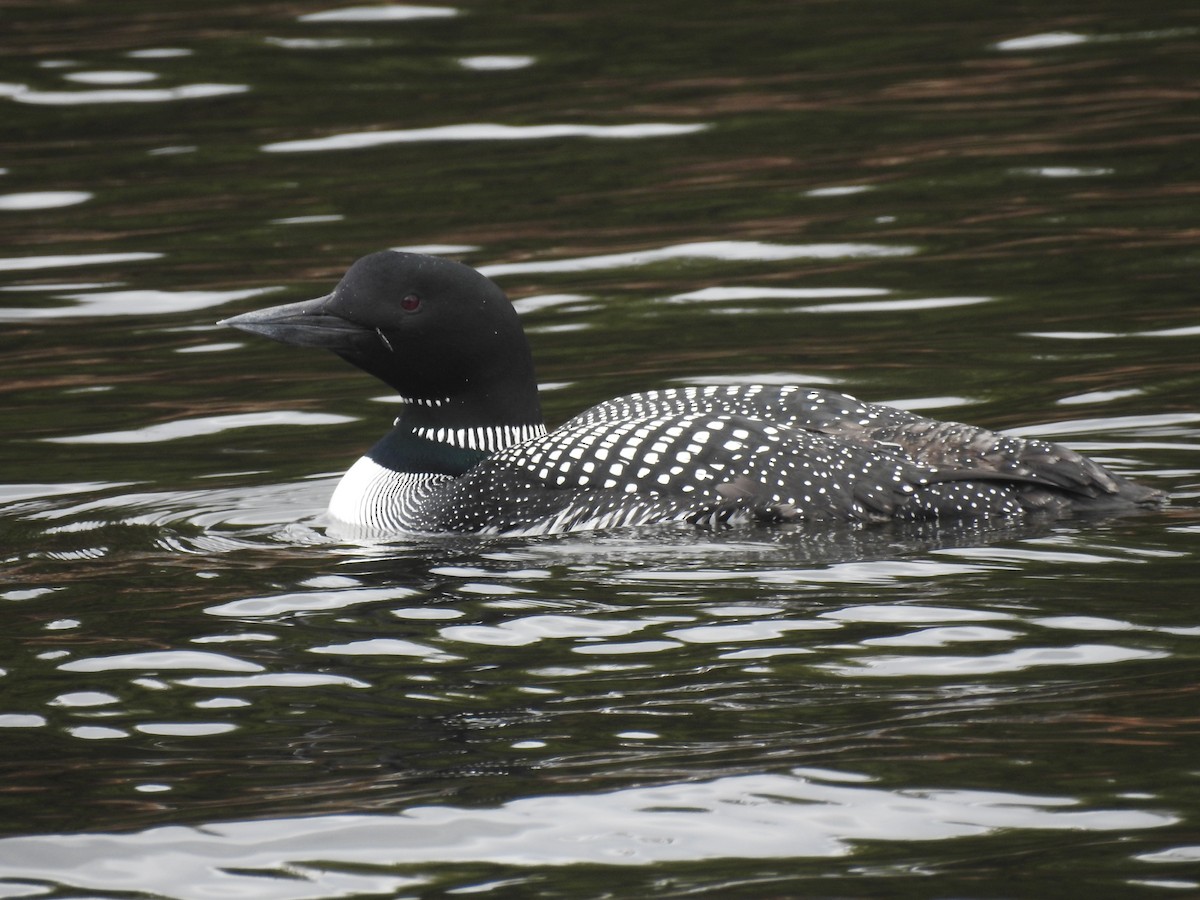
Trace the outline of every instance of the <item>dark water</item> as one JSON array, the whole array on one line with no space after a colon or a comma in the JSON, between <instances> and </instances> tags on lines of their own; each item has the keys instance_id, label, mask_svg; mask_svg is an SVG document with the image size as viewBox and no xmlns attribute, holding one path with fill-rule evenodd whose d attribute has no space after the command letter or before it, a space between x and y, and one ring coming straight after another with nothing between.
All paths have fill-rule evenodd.
<instances>
[{"instance_id":1,"label":"dark water","mask_svg":"<svg viewBox=\"0 0 1200 900\"><path fill-rule=\"evenodd\" d=\"M42 2L0 9L0 318L3 322L0 502L0 897L437 897L917 897L1186 896L1200 890L1200 597L1197 103L1200 13L1194 4L729 3L467 4L331 13L323 3ZM491 272L525 312L552 422L621 391L693 382L787 379L1065 442L1174 495L1161 514L985 529L614 533L533 540L414 540L364 545L328 532L320 514L337 477L396 414L383 388L332 359L247 340L212 323L235 311L324 293L354 258L382 247L436 247Z\"/></svg>"}]
</instances>

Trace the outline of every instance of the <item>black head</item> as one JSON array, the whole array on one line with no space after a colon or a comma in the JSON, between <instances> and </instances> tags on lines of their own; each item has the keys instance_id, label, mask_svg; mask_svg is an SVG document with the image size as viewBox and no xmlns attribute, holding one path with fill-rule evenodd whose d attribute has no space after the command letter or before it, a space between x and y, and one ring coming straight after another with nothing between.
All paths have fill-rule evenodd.
<instances>
[{"instance_id":1,"label":"black head","mask_svg":"<svg viewBox=\"0 0 1200 900\"><path fill-rule=\"evenodd\" d=\"M381 251L356 260L331 294L313 300L273 307L223 320L223 324L289 344L325 348L379 379L422 408L455 410L463 425L540 422L531 354L516 312L500 288L470 267L445 259L407 252Z\"/></svg>"}]
</instances>

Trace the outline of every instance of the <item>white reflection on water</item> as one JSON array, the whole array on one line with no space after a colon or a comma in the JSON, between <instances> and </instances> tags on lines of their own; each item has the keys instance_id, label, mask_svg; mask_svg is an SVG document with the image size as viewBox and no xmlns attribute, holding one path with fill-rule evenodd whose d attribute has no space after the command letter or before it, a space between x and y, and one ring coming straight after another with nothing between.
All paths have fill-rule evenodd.
<instances>
[{"instance_id":1,"label":"white reflection on water","mask_svg":"<svg viewBox=\"0 0 1200 900\"><path fill-rule=\"evenodd\" d=\"M816 197L827 197L848 196L867 192L875 188L871 185L844 185L840 186L830 186L822 188L816 188L805 191L803 196Z\"/></svg>"},{"instance_id":2,"label":"white reflection on water","mask_svg":"<svg viewBox=\"0 0 1200 900\"><path fill-rule=\"evenodd\" d=\"M1195 325L1191 326L1183 326L1176 328L1163 329L1135 332L1130 333L1133 336L1148 337L1174 337L1193 336L1200 335L1200 325Z\"/></svg>"},{"instance_id":3,"label":"white reflection on water","mask_svg":"<svg viewBox=\"0 0 1200 900\"><path fill-rule=\"evenodd\" d=\"M182 723L147 723L135 725L134 730L141 733L159 736L190 737L200 737L228 733L236 730L237 726L231 723L208 722Z\"/></svg>"},{"instance_id":4,"label":"white reflection on water","mask_svg":"<svg viewBox=\"0 0 1200 900\"><path fill-rule=\"evenodd\" d=\"M322 425L339 424L354 421L353 417L334 414L284 410L274 410L262 412L195 418L162 423L131 430L41 439L48 443L67 444L138 444L155 443L220 433L239 428L290 425Z\"/></svg>"},{"instance_id":5,"label":"white reflection on water","mask_svg":"<svg viewBox=\"0 0 1200 900\"><path fill-rule=\"evenodd\" d=\"M849 622L868 623L916 623L1006 620L1015 618L1012 614L973 609L961 609L912 604L880 605L871 604L851 607L821 613L820 617Z\"/></svg>"},{"instance_id":6,"label":"white reflection on water","mask_svg":"<svg viewBox=\"0 0 1200 900\"><path fill-rule=\"evenodd\" d=\"M604 619L557 615L533 615L509 621L496 626L484 625L447 626L440 630L441 637L450 641L499 646L520 646L535 643L548 638L596 638L628 635L654 624L655 616L638 620Z\"/></svg>"},{"instance_id":7,"label":"white reflection on water","mask_svg":"<svg viewBox=\"0 0 1200 900\"><path fill-rule=\"evenodd\" d=\"M262 549L263 535L242 535L222 529L267 525L269 534L294 546L331 543L326 537L313 532L304 522L323 513L338 476L322 475L296 482L245 485L210 490L174 491L144 491L107 496L113 490L137 483L69 485L69 494L97 494L65 507L53 502L32 503L24 513L30 519L64 522L47 533L72 532L83 534L116 522L131 525L149 525L163 530L155 543L173 553L220 553L251 547ZM55 496L54 485L0 485L0 502L40 500ZM198 533L178 534L173 525L185 523L199 529ZM259 474L254 472L222 473L202 477L237 477Z\"/></svg>"},{"instance_id":8,"label":"white reflection on water","mask_svg":"<svg viewBox=\"0 0 1200 900\"><path fill-rule=\"evenodd\" d=\"M293 613L326 610L342 610L358 604L383 602L419 596L419 591L401 586L392 586L385 588L343 588L332 590L319 590L246 598L207 608L205 612L211 615L226 617L271 617Z\"/></svg>"},{"instance_id":9,"label":"white reflection on water","mask_svg":"<svg viewBox=\"0 0 1200 900\"><path fill-rule=\"evenodd\" d=\"M97 691L79 691L60 694L48 703L52 706L77 707L91 707L110 704L119 702L119 698L115 695Z\"/></svg>"},{"instance_id":10,"label":"white reflection on water","mask_svg":"<svg viewBox=\"0 0 1200 900\"><path fill-rule=\"evenodd\" d=\"M16 102L39 105L65 106L99 104L140 103L155 103L215 97L246 92L250 90L249 85L237 84L202 83L177 86L172 88L112 88L93 90L63 91L39 91L22 84L0 85L0 96L8 96Z\"/></svg>"},{"instance_id":11,"label":"white reflection on water","mask_svg":"<svg viewBox=\"0 0 1200 900\"><path fill-rule=\"evenodd\" d=\"M695 259L730 261L773 261L812 258L829 259L904 256L916 253L917 247L858 243L825 243L792 245L753 241L728 240L688 243L622 253L574 258L489 265L477 268L488 277L516 274L596 271L648 265L670 260Z\"/></svg>"},{"instance_id":12,"label":"white reflection on water","mask_svg":"<svg viewBox=\"0 0 1200 900\"><path fill-rule=\"evenodd\" d=\"M367 38L292 38L266 37L263 42L268 45L290 50L299 50L303 51L370 47L374 42Z\"/></svg>"},{"instance_id":13,"label":"white reflection on water","mask_svg":"<svg viewBox=\"0 0 1200 900\"><path fill-rule=\"evenodd\" d=\"M311 23L332 22L371 22L406 21L427 18L453 17L459 14L457 9L450 7L423 6L403 4L380 4L382 5L349 7L306 14L298 17L298 21Z\"/></svg>"},{"instance_id":14,"label":"white reflection on water","mask_svg":"<svg viewBox=\"0 0 1200 900\"><path fill-rule=\"evenodd\" d=\"M37 210L64 207L85 202L95 196L91 192L81 191L36 191L0 195L0 210L11 211Z\"/></svg>"},{"instance_id":15,"label":"white reflection on water","mask_svg":"<svg viewBox=\"0 0 1200 900\"><path fill-rule=\"evenodd\" d=\"M982 626L946 626L929 628L893 636L863 639L860 644L867 646L938 647L959 643L1009 640L1021 637L1018 631Z\"/></svg>"},{"instance_id":16,"label":"white reflection on water","mask_svg":"<svg viewBox=\"0 0 1200 900\"><path fill-rule=\"evenodd\" d=\"M240 348L245 345L240 342L222 342L178 348L173 351L182 354L189 354L212 353L223 352Z\"/></svg>"},{"instance_id":17,"label":"white reflection on water","mask_svg":"<svg viewBox=\"0 0 1200 900\"><path fill-rule=\"evenodd\" d=\"M461 865L485 863L523 867L558 865L640 865L719 859L780 860L847 856L859 841L929 841L982 836L1004 829L1101 832L1138 830L1172 825L1178 817L1166 811L1082 808L1075 798L957 789L896 790L873 785L862 775L821 770L797 770L783 774L765 773L588 794L563 794L517 799L491 809L423 805L393 816L353 814L207 824L201 828L166 826L131 834L84 834L19 837L0 840L0 863L9 879L43 880L89 891L131 891L184 900L236 895L275 900L368 894L389 878L386 872L363 872L361 867Z\"/></svg>"},{"instance_id":18,"label":"white reflection on water","mask_svg":"<svg viewBox=\"0 0 1200 900\"><path fill-rule=\"evenodd\" d=\"M1058 31L1023 36L1000 41L993 45L994 49L1005 51L1018 51L1048 49L1085 43L1091 38L1085 35L1072 32Z\"/></svg>"},{"instance_id":19,"label":"white reflection on water","mask_svg":"<svg viewBox=\"0 0 1200 900\"><path fill-rule=\"evenodd\" d=\"M1110 433L1122 430L1138 431L1149 434L1151 429L1166 426L1189 425L1200 423L1200 413L1182 412L1068 420L1006 429L1006 433L1027 437L1053 438L1059 435L1099 432Z\"/></svg>"},{"instance_id":20,"label":"white reflection on water","mask_svg":"<svg viewBox=\"0 0 1200 900\"><path fill-rule=\"evenodd\" d=\"M795 288L730 286L726 287L712 287L662 298L659 302L669 304L795 299L819 299L889 295L890 290L878 288L829 287L821 288ZM990 302L995 298L980 296L904 298L882 300L827 303L807 306L771 307L770 312L823 313L875 313L913 311L970 306ZM877 251L865 252L859 251L846 255L889 255Z\"/></svg>"},{"instance_id":21,"label":"white reflection on water","mask_svg":"<svg viewBox=\"0 0 1200 900\"><path fill-rule=\"evenodd\" d=\"M101 253L0 258L0 271L36 270L85 265L93 265L142 261L161 258L164 254L153 252L115 252L113 253Z\"/></svg>"},{"instance_id":22,"label":"white reflection on water","mask_svg":"<svg viewBox=\"0 0 1200 900\"><path fill-rule=\"evenodd\" d=\"M130 51L125 54L128 58L139 59L160 59L186 57L192 55L194 51L186 48L172 47L161 47L157 48L146 48Z\"/></svg>"},{"instance_id":23,"label":"white reflection on water","mask_svg":"<svg viewBox=\"0 0 1200 900\"><path fill-rule=\"evenodd\" d=\"M1014 174L1022 174L1040 177L1053 178L1095 177L1113 174L1115 170L1110 168L1100 167L1056 166L1043 166L1041 167L1024 167L1011 170Z\"/></svg>"},{"instance_id":24,"label":"white reflection on water","mask_svg":"<svg viewBox=\"0 0 1200 900\"><path fill-rule=\"evenodd\" d=\"M1093 616L1073 615L1061 615L1036 618L1030 621L1043 627L1085 631L1128 631L1137 630L1142 628L1129 622Z\"/></svg>"},{"instance_id":25,"label":"white reflection on water","mask_svg":"<svg viewBox=\"0 0 1200 900\"><path fill-rule=\"evenodd\" d=\"M0 716L0 728L38 728L45 727L48 723L44 716L33 714L3 713ZM0 674L5 674L5 670L0 669Z\"/></svg>"},{"instance_id":26,"label":"white reflection on water","mask_svg":"<svg viewBox=\"0 0 1200 900\"><path fill-rule=\"evenodd\" d=\"M1200 334L1200 325L1191 325L1164 329L1156 329L1140 331L1118 332L1078 331L1047 331L1025 332L1024 336L1056 340L1086 341L1101 340L1124 337L1190 337Z\"/></svg>"},{"instance_id":27,"label":"white reflection on water","mask_svg":"<svg viewBox=\"0 0 1200 900\"><path fill-rule=\"evenodd\" d=\"M1180 862L1185 863L1193 863L1200 862L1200 845L1182 845L1159 851L1140 854L1134 858L1147 862L1166 863Z\"/></svg>"},{"instance_id":28,"label":"white reflection on water","mask_svg":"<svg viewBox=\"0 0 1200 900\"><path fill-rule=\"evenodd\" d=\"M1176 27L1129 32L1106 34L1085 34L1068 31L1052 31L1017 37L1001 41L992 45L992 49L1010 52L1061 48L1087 43L1102 43L1167 39L1194 35L1198 30L1193 27Z\"/></svg>"},{"instance_id":29,"label":"white reflection on water","mask_svg":"<svg viewBox=\"0 0 1200 900\"><path fill-rule=\"evenodd\" d=\"M922 580L987 571L992 567L919 560L876 560L870 561L832 564L819 568L770 568L734 570L716 568L644 569L620 573L613 575L614 581L701 583L723 583L749 581L764 584L802 585L807 584L845 584L898 585L902 579L915 579Z\"/></svg>"},{"instance_id":30,"label":"white reflection on water","mask_svg":"<svg viewBox=\"0 0 1200 900\"><path fill-rule=\"evenodd\" d=\"M880 296L892 293L889 289L880 288L854 287L786 288L765 286L715 286L673 295L660 300L667 303L686 302L724 302L763 299L821 299L851 297Z\"/></svg>"},{"instance_id":31,"label":"white reflection on water","mask_svg":"<svg viewBox=\"0 0 1200 900\"><path fill-rule=\"evenodd\" d=\"M61 664L58 668L64 671L93 673L126 670L152 671L181 669L234 672L262 672L262 666L248 661L222 654L202 651L180 650L167 650L78 659Z\"/></svg>"},{"instance_id":32,"label":"white reflection on water","mask_svg":"<svg viewBox=\"0 0 1200 900\"><path fill-rule=\"evenodd\" d=\"M901 299L878 301L865 301L850 303L832 303L803 307L795 307L788 311L815 313L873 313L914 311L971 306L989 302L995 298L963 296L965 297L942 297Z\"/></svg>"},{"instance_id":33,"label":"white reflection on water","mask_svg":"<svg viewBox=\"0 0 1200 900\"><path fill-rule=\"evenodd\" d=\"M569 137L583 137L617 139L651 138L694 133L706 129L707 124L641 123L608 126L567 124L520 126L489 123L466 123L426 128L342 133L322 138L288 141L264 145L260 148L266 152L304 152L358 149L400 143L414 143L454 141L530 140Z\"/></svg>"},{"instance_id":34,"label":"white reflection on water","mask_svg":"<svg viewBox=\"0 0 1200 900\"><path fill-rule=\"evenodd\" d=\"M1087 331L1040 331L1038 332L1024 332L1022 336L1060 340L1074 340L1085 341L1106 339L1122 336L1117 333L1111 332Z\"/></svg>"},{"instance_id":35,"label":"white reflection on water","mask_svg":"<svg viewBox=\"0 0 1200 900\"><path fill-rule=\"evenodd\" d=\"M547 294L533 295L513 300L512 304L518 313L522 315L547 308L564 306L570 304L582 304L580 308L586 310L596 308L589 302L593 299L587 295L567 293Z\"/></svg>"},{"instance_id":36,"label":"white reflection on water","mask_svg":"<svg viewBox=\"0 0 1200 900\"><path fill-rule=\"evenodd\" d=\"M1129 388L1100 391L1093 391L1060 398L1055 401L1056 405L1076 405L1108 402L1114 400L1143 395L1147 392L1141 388Z\"/></svg>"},{"instance_id":37,"label":"white reflection on water","mask_svg":"<svg viewBox=\"0 0 1200 900\"><path fill-rule=\"evenodd\" d=\"M306 215L278 218L270 220L270 224L277 225L290 225L319 224L342 221L346 218L341 214L322 214L320 215Z\"/></svg>"},{"instance_id":38,"label":"white reflection on water","mask_svg":"<svg viewBox=\"0 0 1200 900\"><path fill-rule=\"evenodd\" d=\"M208 689L230 690L257 689L276 687L289 689L332 686L342 686L358 688L366 688L372 686L366 682L345 676L322 673L294 672L279 672L248 675L226 676L194 676L183 678L172 679L173 683L186 687Z\"/></svg>"},{"instance_id":39,"label":"white reflection on water","mask_svg":"<svg viewBox=\"0 0 1200 900\"><path fill-rule=\"evenodd\" d=\"M460 65L468 69L482 71L498 71L519 69L531 66L535 60L533 56L509 55L480 55L482 56L463 57L458 60Z\"/></svg>"},{"instance_id":40,"label":"white reflection on water","mask_svg":"<svg viewBox=\"0 0 1200 900\"><path fill-rule=\"evenodd\" d=\"M205 291L201 290L169 291L151 289L86 292L63 294L57 298L73 301L73 305L48 307L0 307L0 321L27 320L98 316L171 314L208 308L269 293L277 288L269 287L229 291ZM157 257L161 254L107 254L95 259L48 257L19 260L0 260L0 270L7 268L55 268L61 265L79 265L87 263L118 262ZM31 263L36 259L43 260L43 265L18 265L6 266L6 263Z\"/></svg>"},{"instance_id":41,"label":"white reflection on water","mask_svg":"<svg viewBox=\"0 0 1200 900\"><path fill-rule=\"evenodd\" d=\"M313 653L340 656L394 656L419 657L426 661L461 659L437 648L411 641L393 638L373 638L339 644L313 647L308 650Z\"/></svg>"},{"instance_id":42,"label":"white reflection on water","mask_svg":"<svg viewBox=\"0 0 1200 900\"><path fill-rule=\"evenodd\" d=\"M701 625L673 629L665 632L666 635L686 643L717 643L773 640L795 631L814 631L840 628L836 622L813 620L788 620L769 619L735 624Z\"/></svg>"},{"instance_id":43,"label":"white reflection on water","mask_svg":"<svg viewBox=\"0 0 1200 900\"><path fill-rule=\"evenodd\" d=\"M1107 665L1134 660L1160 659L1170 655L1164 652L1109 645L1079 645L1058 647L1024 647L1004 653L974 656L948 655L876 656L842 664L818 664L819 667L846 677L869 677L954 676L1008 673L1049 666Z\"/></svg>"},{"instance_id":44,"label":"white reflection on water","mask_svg":"<svg viewBox=\"0 0 1200 900\"><path fill-rule=\"evenodd\" d=\"M430 255L452 255L469 253L480 250L480 246L464 244L422 244L418 245L404 245L392 247L391 249L404 252L419 253Z\"/></svg>"},{"instance_id":45,"label":"white reflection on water","mask_svg":"<svg viewBox=\"0 0 1200 900\"><path fill-rule=\"evenodd\" d=\"M26 500L93 492L130 486L135 482L83 482L81 483L44 483L0 484L0 503L13 503ZM6 596L0 593L0 597Z\"/></svg>"},{"instance_id":46,"label":"white reflection on water","mask_svg":"<svg viewBox=\"0 0 1200 900\"><path fill-rule=\"evenodd\" d=\"M68 73L63 76L65 80L83 84L100 84L104 85L133 84L156 80L159 76L154 72L123 70L105 70L103 71L89 71Z\"/></svg>"}]
</instances>

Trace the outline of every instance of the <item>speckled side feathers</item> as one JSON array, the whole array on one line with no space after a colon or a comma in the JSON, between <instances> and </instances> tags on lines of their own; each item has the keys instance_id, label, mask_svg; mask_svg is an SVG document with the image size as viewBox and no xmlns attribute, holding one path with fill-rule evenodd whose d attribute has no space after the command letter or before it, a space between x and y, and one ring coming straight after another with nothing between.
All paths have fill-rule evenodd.
<instances>
[{"instance_id":1,"label":"speckled side feathers","mask_svg":"<svg viewBox=\"0 0 1200 900\"><path fill-rule=\"evenodd\" d=\"M391 507L405 509L404 521L390 524L407 530L548 533L674 521L714 528L749 521L813 521L876 522L892 519L985 518L1050 507L1065 489L1085 499L1114 496L1131 485L1064 447L1038 441L1027 441L953 423L941 423L888 407L866 404L844 394L816 389L751 385L669 389L626 396L590 408L551 433L505 447L458 478L419 486L421 498Z\"/></svg>"}]
</instances>

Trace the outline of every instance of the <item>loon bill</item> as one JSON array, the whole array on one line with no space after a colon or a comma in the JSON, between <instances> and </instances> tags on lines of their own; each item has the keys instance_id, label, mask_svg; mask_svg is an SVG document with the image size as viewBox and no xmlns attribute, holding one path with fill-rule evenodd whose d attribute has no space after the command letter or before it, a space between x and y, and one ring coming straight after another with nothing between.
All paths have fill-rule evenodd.
<instances>
[{"instance_id":1,"label":"loon bill","mask_svg":"<svg viewBox=\"0 0 1200 900\"><path fill-rule=\"evenodd\" d=\"M328 349L398 391L406 406L391 430L345 473L330 501L330 515L343 522L383 532L554 533L672 522L715 528L747 522L833 521L871 523L891 520L970 519L1161 506L1164 493L1131 481L1058 444L1007 436L964 424L938 421L827 390L796 386L736 385L649 390L600 403L548 433L543 422L531 352L516 312L500 288L467 265L416 253L381 251L356 261L330 295L235 316L222 323L287 344Z\"/></svg>"}]
</instances>

